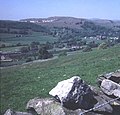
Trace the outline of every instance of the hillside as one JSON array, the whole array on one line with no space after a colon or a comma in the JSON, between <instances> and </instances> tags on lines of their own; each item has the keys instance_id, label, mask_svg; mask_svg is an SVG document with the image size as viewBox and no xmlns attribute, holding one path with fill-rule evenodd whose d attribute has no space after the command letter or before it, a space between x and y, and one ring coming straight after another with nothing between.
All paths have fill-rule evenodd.
<instances>
[{"instance_id":1,"label":"hillside","mask_svg":"<svg viewBox=\"0 0 120 115\"><path fill-rule=\"evenodd\" d=\"M21 34L28 34L26 33L22 33L23 29L25 32L31 31L42 32L49 32L49 30L48 29L44 27L33 23L29 23L28 21L28 23L16 21L1 20L0 21L0 33L13 33L17 34L17 32L21 32Z\"/></svg>"},{"instance_id":2,"label":"hillside","mask_svg":"<svg viewBox=\"0 0 120 115\"><path fill-rule=\"evenodd\" d=\"M56 17L43 18L39 18L23 19L19 21L24 22L29 22L37 24L45 27L50 29L52 34L57 33L54 35L57 35L61 40L61 36L64 36L64 33L66 37L68 33L73 37L82 37L99 36L104 36L115 37L119 36L120 32L120 20L116 20L94 19L86 19L70 17L60 17L54 16ZM67 39L64 37L62 37L62 39ZM69 36L68 38L70 38Z\"/></svg>"},{"instance_id":3,"label":"hillside","mask_svg":"<svg viewBox=\"0 0 120 115\"><path fill-rule=\"evenodd\" d=\"M14 45L18 43L25 44L29 43L27 42L39 41L48 35L49 39L50 38L52 37L48 34L50 34L50 30L47 28L40 25L39 25L32 23L26 22L28 23L24 22L14 21L4 20L0 20L0 45L0 47L2 43L3 45L3 43L8 45L11 44L9 45ZM47 40L48 39L44 40L47 41ZM44 41L43 39L42 41Z\"/></svg>"},{"instance_id":4,"label":"hillside","mask_svg":"<svg viewBox=\"0 0 120 115\"><path fill-rule=\"evenodd\" d=\"M84 52L78 51L77 53L73 53L73 55L62 57L52 60L44 62L29 63L12 67L2 68L1 69L1 112L3 113L9 108L13 108L14 110L23 111L28 100L35 97L49 97L48 92L60 81L71 77L74 75L80 75L83 80L92 85L95 85L96 81L96 77L100 74L113 71L120 69L120 46L118 43L118 45L107 49L101 50L96 49L90 52Z\"/></svg>"},{"instance_id":5,"label":"hillside","mask_svg":"<svg viewBox=\"0 0 120 115\"><path fill-rule=\"evenodd\" d=\"M27 23L25 22L14 21L4 20L0 20L0 46L1 48L5 48L5 50L7 51L6 49L8 49L9 52L9 48L7 48L5 47L10 47L15 50L16 48L14 47L22 46L26 46L32 43L33 42L38 42L42 44L43 43L49 42L53 42L57 40L57 38L50 35L51 32L49 28L43 27L43 26L28 22ZM3 50L4 52L4 49L0 49Z\"/></svg>"},{"instance_id":6,"label":"hillside","mask_svg":"<svg viewBox=\"0 0 120 115\"><path fill-rule=\"evenodd\" d=\"M30 22L35 23L46 26L50 26L55 27L53 26L58 27L65 27L78 28L78 29L82 28L82 24L83 26L85 22L94 23L96 25L107 26L115 28L113 27L118 26L120 26L120 20L115 20L99 19L86 19L82 18L68 17L62 17L54 16L56 17L41 18L34 18L26 19L22 19L19 21L26 22Z\"/></svg>"}]
</instances>

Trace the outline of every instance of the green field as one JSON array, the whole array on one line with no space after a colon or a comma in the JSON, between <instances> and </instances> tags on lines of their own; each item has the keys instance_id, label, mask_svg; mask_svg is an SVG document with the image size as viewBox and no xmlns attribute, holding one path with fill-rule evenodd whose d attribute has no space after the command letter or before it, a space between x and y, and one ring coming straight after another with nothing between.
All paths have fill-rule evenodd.
<instances>
[{"instance_id":1,"label":"green field","mask_svg":"<svg viewBox=\"0 0 120 115\"><path fill-rule=\"evenodd\" d=\"M4 113L6 109L11 108L18 111L25 111L26 104L31 98L38 97L49 97L49 96L48 92L60 81L71 77L74 75L80 75L82 79L86 81L89 84L96 86L96 77L100 74L107 72L116 71L114 70L120 69L120 45L119 45L103 50L98 50L96 49L90 52L79 52L72 55L67 56L44 62L40 62L28 64L20 65L12 67L2 68L1 71L1 113Z\"/></svg>"},{"instance_id":2,"label":"green field","mask_svg":"<svg viewBox=\"0 0 120 115\"><path fill-rule=\"evenodd\" d=\"M32 35L26 35L22 37L15 37L15 34L1 33L0 32L0 36L1 42L3 42L7 44L14 45L18 43L25 44L29 44L34 41L36 42L45 43L48 41L51 42L53 42L57 40L58 39L49 35L43 35L42 33L38 32L33 32Z\"/></svg>"},{"instance_id":3,"label":"green field","mask_svg":"<svg viewBox=\"0 0 120 115\"><path fill-rule=\"evenodd\" d=\"M50 36L51 35L43 35L42 33L38 32L33 32L33 34L32 35L28 35L21 37L15 37L15 34L1 33L0 34L0 38L1 42L0 40L0 45L5 44L6 46L10 46L12 47L5 47L0 49L2 51L19 51L20 48L24 46L17 46L13 47L11 46L13 45L17 45L15 44L21 43L21 45L25 45L30 44L33 42L38 42L42 44L48 42L54 43L52 42L57 41L58 38Z\"/></svg>"},{"instance_id":4,"label":"green field","mask_svg":"<svg viewBox=\"0 0 120 115\"><path fill-rule=\"evenodd\" d=\"M14 51L12 52L16 51L19 51L21 47L22 48L24 46L17 46L15 47L9 47L1 48L1 51L5 52L6 51Z\"/></svg>"}]
</instances>

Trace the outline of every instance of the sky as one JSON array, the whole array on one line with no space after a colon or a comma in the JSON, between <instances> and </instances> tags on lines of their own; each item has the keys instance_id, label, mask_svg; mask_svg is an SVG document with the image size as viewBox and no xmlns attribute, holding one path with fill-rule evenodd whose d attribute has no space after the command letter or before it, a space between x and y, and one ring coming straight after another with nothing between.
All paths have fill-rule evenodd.
<instances>
[{"instance_id":1,"label":"sky","mask_svg":"<svg viewBox=\"0 0 120 115\"><path fill-rule=\"evenodd\" d=\"M65 16L81 18L96 19L96 18L103 19L120 20L120 0L0 0L0 20L17 20L29 18L45 18L55 16Z\"/></svg>"}]
</instances>

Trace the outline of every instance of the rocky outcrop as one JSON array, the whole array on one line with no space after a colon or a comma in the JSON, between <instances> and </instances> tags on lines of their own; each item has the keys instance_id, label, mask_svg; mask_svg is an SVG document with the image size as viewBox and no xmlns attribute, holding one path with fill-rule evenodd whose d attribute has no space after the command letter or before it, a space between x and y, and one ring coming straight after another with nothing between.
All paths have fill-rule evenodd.
<instances>
[{"instance_id":1,"label":"rocky outcrop","mask_svg":"<svg viewBox=\"0 0 120 115\"><path fill-rule=\"evenodd\" d=\"M85 109L89 109L92 108L97 101L96 100L93 96L93 93L89 86L79 77L77 76L75 76L71 78L63 81L59 82L56 87L52 89L49 93L51 95L59 101L60 101L61 104L62 102L63 107L65 107L71 110L74 110L79 108L87 110Z\"/></svg>"}]
</instances>

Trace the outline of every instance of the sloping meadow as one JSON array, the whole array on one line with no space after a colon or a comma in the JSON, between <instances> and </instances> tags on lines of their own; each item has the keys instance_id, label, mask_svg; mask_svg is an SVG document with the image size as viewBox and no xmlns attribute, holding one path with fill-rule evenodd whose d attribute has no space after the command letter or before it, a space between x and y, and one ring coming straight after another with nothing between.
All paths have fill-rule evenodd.
<instances>
[{"instance_id":1,"label":"sloping meadow","mask_svg":"<svg viewBox=\"0 0 120 115\"><path fill-rule=\"evenodd\" d=\"M72 55L62 57L44 62L38 62L30 63L22 65L14 66L13 67L1 68L1 113L3 114L8 108L12 108L15 110L21 111L25 111L26 104L31 98L38 97L42 98L49 97L50 97L48 93L57 83L58 82L62 80L67 79L75 75L78 75L89 84L96 86L96 78L97 78L99 74L101 74L113 71L120 69L120 45L118 45L107 49L101 50L96 49L90 52L79 52Z\"/></svg>"}]
</instances>

